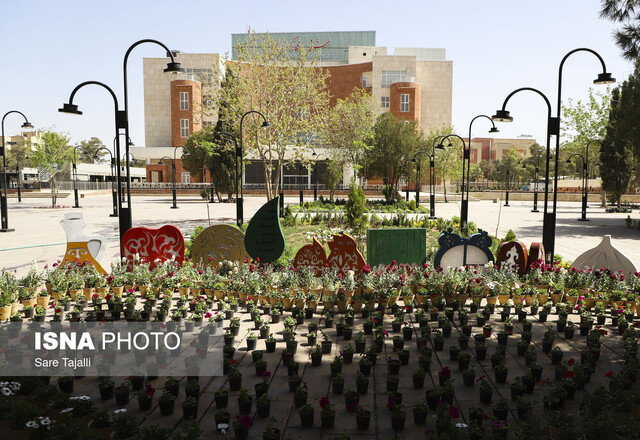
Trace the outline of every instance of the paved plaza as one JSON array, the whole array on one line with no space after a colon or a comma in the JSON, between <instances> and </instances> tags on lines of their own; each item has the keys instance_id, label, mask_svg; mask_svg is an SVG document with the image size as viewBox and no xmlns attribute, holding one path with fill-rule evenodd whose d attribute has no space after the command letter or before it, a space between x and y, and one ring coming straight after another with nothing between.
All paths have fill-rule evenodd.
<instances>
[{"instance_id":1,"label":"paved plaza","mask_svg":"<svg viewBox=\"0 0 640 440\"><path fill-rule=\"evenodd\" d=\"M19 204L15 198L9 198L9 225L16 231L0 235L0 267L21 271L26 270L33 259L41 265L53 262L62 257L65 249L66 238L60 223L66 212L82 212L87 222L85 233L102 235L108 239L108 247L102 260L104 266L118 256L118 218L108 217L112 210L112 200L110 194L89 194L80 199L81 209L72 209L73 198L59 199L58 204L65 207L51 210L49 199L25 199ZM611 234L615 246L629 257L636 265L640 265L640 247L636 241L640 236L640 230L627 227L624 220L628 214L607 213L595 203L590 204L587 214L588 222L577 221L580 216L580 202L559 202L558 207L556 233L556 252L568 260L573 260L585 251L595 247L604 235ZM161 196L132 196L133 225L156 228L166 224L175 224L186 235L197 226L218 223L235 223L235 203L207 203L194 196L178 196L178 209L171 209L171 195ZM491 234L504 237L511 228L519 239L529 246L530 242L542 241L542 212L531 213L532 202L511 201L509 207L490 201L470 201L469 219ZM436 204L436 212L439 217L449 219L460 214L459 201ZM245 222L266 202L265 197L245 197ZM293 196L285 198L287 204L298 203L299 197ZM636 210L631 216L639 216ZM424 193L420 199L427 200Z\"/></svg>"}]
</instances>

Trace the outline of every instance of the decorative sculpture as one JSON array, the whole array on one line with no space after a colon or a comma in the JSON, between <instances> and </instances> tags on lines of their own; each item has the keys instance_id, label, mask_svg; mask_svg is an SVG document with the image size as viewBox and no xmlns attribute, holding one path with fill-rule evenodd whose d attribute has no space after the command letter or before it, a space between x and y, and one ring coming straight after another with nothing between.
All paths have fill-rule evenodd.
<instances>
[{"instance_id":1,"label":"decorative sculpture","mask_svg":"<svg viewBox=\"0 0 640 440\"><path fill-rule=\"evenodd\" d=\"M364 258L358 249L355 239L347 234L334 234L333 239L327 243L331 252L327 260L327 265L331 268L336 269L341 276L345 276L349 270L354 271L357 275L365 264Z\"/></svg>"},{"instance_id":2,"label":"decorative sculpture","mask_svg":"<svg viewBox=\"0 0 640 440\"><path fill-rule=\"evenodd\" d=\"M492 242L486 231L481 230L477 233L468 238L462 238L458 234L452 233L452 228L442 233L438 239L440 246L434 257L434 267L442 266L444 271L447 272L449 267L458 267L468 265L483 265L495 259L490 249Z\"/></svg>"},{"instance_id":3,"label":"decorative sculpture","mask_svg":"<svg viewBox=\"0 0 640 440\"><path fill-rule=\"evenodd\" d=\"M634 275L637 270L633 262L621 252L612 245L610 235L605 235L600 244L582 254L574 260L572 267L579 268L583 268L588 267L598 269L603 267L612 271L617 271L622 270L627 278Z\"/></svg>"},{"instance_id":4,"label":"decorative sculpture","mask_svg":"<svg viewBox=\"0 0 640 440\"><path fill-rule=\"evenodd\" d=\"M519 241L512 241L510 242L504 242L499 245L496 260L497 264L500 268L503 264L509 267L513 267L517 265L519 275L523 276L526 272L528 268L528 252L525 244Z\"/></svg>"},{"instance_id":5,"label":"decorative sculpture","mask_svg":"<svg viewBox=\"0 0 640 440\"><path fill-rule=\"evenodd\" d=\"M242 261L248 257L244 244L245 235L242 231L235 227L221 224L208 227L198 234L193 243L191 250L192 260L196 263L202 261L207 264L211 263L216 264L225 260L232 261Z\"/></svg>"},{"instance_id":6,"label":"decorative sculpture","mask_svg":"<svg viewBox=\"0 0 640 440\"><path fill-rule=\"evenodd\" d=\"M122 250L124 258L132 258L136 253L143 259L149 262L152 269L156 266L155 260L165 261L173 258L180 263L183 263L185 247L183 235L179 229L172 225L165 225L158 229L152 229L144 227L135 227L128 230L123 237Z\"/></svg>"},{"instance_id":7,"label":"decorative sculpture","mask_svg":"<svg viewBox=\"0 0 640 440\"><path fill-rule=\"evenodd\" d=\"M532 242L529 249L528 262L528 266L537 261L546 261L546 255L543 243L539 242Z\"/></svg>"},{"instance_id":8,"label":"decorative sculpture","mask_svg":"<svg viewBox=\"0 0 640 440\"><path fill-rule=\"evenodd\" d=\"M324 246L318 241L316 237L313 237L312 243L301 247L297 253L294 260L294 267L297 268L304 266L308 266L312 268L316 276L320 276L323 268L326 266L327 260Z\"/></svg>"},{"instance_id":9,"label":"decorative sculpture","mask_svg":"<svg viewBox=\"0 0 640 440\"><path fill-rule=\"evenodd\" d=\"M244 240L245 248L250 257L255 260L259 258L261 262L268 263L276 261L283 253L285 246L285 238L280 224L279 215L279 197L276 197L262 206L255 214L249 223Z\"/></svg>"},{"instance_id":10,"label":"decorative sculpture","mask_svg":"<svg viewBox=\"0 0 640 440\"><path fill-rule=\"evenodd\" d=\"M64 217L60 222L65 232L67 240L67 246L63 262L72 262L76 261L81 262L88 261L92 263L100 273L106 273L106 271L102 268L98 262L106 250L107 241L104 237L97 235L88 236L83 231L86 225L83 213L79 212L66 213Z\"/></svg>"}]
</instances>

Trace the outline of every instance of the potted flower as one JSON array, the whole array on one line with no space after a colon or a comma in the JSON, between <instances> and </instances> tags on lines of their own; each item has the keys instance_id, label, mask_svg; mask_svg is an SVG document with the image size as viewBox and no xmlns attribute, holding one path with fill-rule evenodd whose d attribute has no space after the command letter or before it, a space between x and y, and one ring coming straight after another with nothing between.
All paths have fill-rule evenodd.
<instances>
[{"instance_id":1,"label":"potted flower","mask_svg":"<svg viewBox=\"0 0 640 440\"><path fill-rule=\"evenodd\" d=\"M391 411L392 429L395 431L399 431L403 430L406 418L406 413L402 404L393 404Z\"/></svg>"},{"instance_id":2,"label":"potted flower","mask_svg":"<svg viewBox=\"0 0 640 440\"><path fill-rule=\"evenodd\" d=\"M131 385L129 381L125 381L119 385L114 389L114 393L116 402L119 406L125 406L129 402L130 398L131 389Z\"/></svg>"},{"instance_id":3,"label":"potted flower","mask_svg":"<svg viewBox=\"0 0 640 440\"><path fill-rule=\"evenodd\" d=\"M323 397L319 403L321 407L321 415L322 427L328 429L333 428L335 419L335 411L332 405L327 397Z\"/></svg>"},{"instance_id":4,"label":"potted flower","mask_svg":"<svg viewBox=\"0 0 640 440\"><path fill-rule=\"evenodd\" d=\"M229 394L227 390L223 389L220 389L216 391L214 395L216 404L216 408L220 409L225 408L228 406L228 396Z\"/></svg>"},{"instance_id":5,"label":"potted flower","mask_svg":"<svg viewBox=\"0 0 640 440\"><path fill-rule=\"evenodd\" d=\"M115 386L114 382L109 379L105 377L100 379L99 386L98 385L101 398L104 401L112 399L114 396L114 390Z\"/></svg>"},{"instance_id":6,"label":"potted flower","mask_svg":"<svg viewBox=\"0 0 640 440\"><path fill-rule=\"evenodd\" d=\"M482 380L485 378L481 378L480 388L479 386L480 401L485 404L491 404L493 389L487 380Z\"/></svg>"},{"instance_id":7,"label":"potted flower","mask_svg":"<svg viewBox=\"0 0 640 440\"><path fill-rule=\"evenodd\" d=\"M114 410L113 425L113 439L127 439L135 437L139 429L139 422L135 416L128 415L126 408Z\"/></svg>"},{"instance_id":8,"label":"potted flower","mask_svg":"<svg viewBox=\"0 0 640 440\"><path fill-rule=\"evenodd\" d=\"M269 417L270 413L270 401L269 401L267 393L266 393L259 396L256 403L257 409L257 413L258 417L264 418Z\"/></svg>"},{"instance_id":9,"label":"potted flower","mask_svg":"<svg viewBox=\"0 0 640 440\"><path fill-rule=\"evenodd\" d=\"M161 415L169 415L173 414L176 396L167 390L164 390L162 394L159 399L159 403L160 411Z\"/></svg>"},{"instance_id":10,"label":"potted flower","mask_svg":"<svg viewBox=\"0 0 640 440\"><path fill-rule=\"evenodd\" d=\"M344 387L344 377L339 373L337 373L331 380L333 394L339 395L343 393Z\"/></svg>"},{"instance_id":11,"label":"potted flower","mask_svg":"<svg viewBox=\"0 0 640 440\"><path fill-rule=\"evenodd\" d=\"M419 401L418 401L413 404L413 413L414 423L418 425L422 425L426 423L426 419L428 411L428 407L424 399Z\"/></svg>"},{"instance_id":12,"label":"potted flower","mask_svg":"<svg viewBox=\"0 0 640 440\"><path fill-rule=\"evenodd\" d=\"M300 408L301 407L307 403L308 391L305 383L303 386L298 386L295 391L294 396L294 403L296 408Z\"/></svg>"},{"instance_id":13,"label":"potted flower","mask_svg":"<svg viewBox=\"0 0 640 440\"><path fill-rule=\"evenodd\" d=\"M155 390L152 385L148 384L147 383L146 387L138 392L138 403L140 411L147 411L151 410L152 405L152 401Z\"/></svg>"},{"instance_id":14,"label":"potted flower","mask_svg":"<svg viewBox=\"0 0 640 440\"><path fill-rule=\"evenodd\" d=\"M299 414L302 426L308 428L313 426L314 412L314 408L309 404L303 404L299 409Z\"/></svg>"},{"instance_id":15,"label":"potted flower","mask_svg":"<svg viewBox=\"0 0 640 440\"><path fill-rule=\"evenodd\" d=\"M371 412L364 407L359 405L356 410L356 416L357 428L361 430L365 430L369 429L370 420L371 416Z\"/></svg>"},{"instance_id":16,"label":"potted flower","mask_svg":"<svg viewBox=\"0 0 640 440\"><path fill-rule=\"evenodd\" d=\"M198 400L190 396L185 398L182 405L183 411L183 418L186 420L193 419L197 419L198 407Z\"/></svg>"},{"instance_id":17,"label":"potted flower","mask_svg":"<svg viewBox=\"0 0 640 440\"><path fill-rule=\"evenodd\" d=\"M506 398L502 397L493 404L492 408L494 417L500 420L506 420L508 413L509 408Z\"/></svg>"},{"instance_id":18,"label":"potted flower","mask_svg":"<svg viewBox=\"0 0 640 440\"><path fill-rule=\"evenodd\" d=\"M280 440L281 434L280 429L275 426L277 422L276 418L271 418L268 422L263 431L263 440Z\"/></svg>"}]
</instances>

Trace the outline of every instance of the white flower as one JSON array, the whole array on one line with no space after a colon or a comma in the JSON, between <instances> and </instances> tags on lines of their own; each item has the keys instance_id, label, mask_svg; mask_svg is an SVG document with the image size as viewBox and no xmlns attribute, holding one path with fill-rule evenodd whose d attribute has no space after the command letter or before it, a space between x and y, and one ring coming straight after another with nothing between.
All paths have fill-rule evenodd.
<instances>
[{"instance_id":1,"label":"white flower","mask_svg":"<svg viewBox=\"0 0 640 440\"><path fill-rule=\"evenodd\" d=\"M219 429L220 430L222 434L226 434L226 430L228 429L229 425L225 423L221 423L217 425L217 429Z\"/></svg>"},{"instance_id":2,"label":"white flower","mask_svg":"<svg viewBox=\"0 0 640 440\"><path fill-rule=\"evenodd\" d=\"M73 408L71 407L64 409L59 412L62 414L63 414L73 411Z\"/></svg>"},{"instance_id":3,"label":"white flower","mask_svg":"<svg viewBox=\"0 0 640 440\"><path fill-rule=\"evenodd\" d=\"M5 396L9 396L13 395L13 393L9 388L5 387L4 386L1 390L2 394Z\"/></svg>"},{"instance_id":4,"label":"white flower","mask_svg":"<svg viewBox=\"0 0 640 440\"><path fill-rule=\"evenodd\" d=\"M467 424L463 423L456 423L456 427L459 428L467 428L468 426Z\"/></svg>"},{"instance_id":5,"label":"white flower","mask_svg":"<svg viewBox=\"0 0 640 440\"><path fill-rule=\"evenodd\" d=\"M37 429L39 427L38 423L32 420L26 423L26 427L29 428Z\"/></svg>"},{"instance_id":6,"label":"white flower","mask_svg":"<svg viewBox=\"0 0 640 440\"><path fill-rule=\"evenodd\" d=\"M40 417L40 421L41 425L46 426L50 425L51 423L51 421L49 417L43 417L45 418Z\"/></svg>"},{"instance_id":7,"label":"white flower","mask_svg":"<svg viewBox=\"0 0 640 440\"><path fill-rule=\"evenodd\" d=\"M126 408L120 408L122 409L118 409L114 411L114 414L119 414L128 412Z\"/></svg>"}]
</instances>

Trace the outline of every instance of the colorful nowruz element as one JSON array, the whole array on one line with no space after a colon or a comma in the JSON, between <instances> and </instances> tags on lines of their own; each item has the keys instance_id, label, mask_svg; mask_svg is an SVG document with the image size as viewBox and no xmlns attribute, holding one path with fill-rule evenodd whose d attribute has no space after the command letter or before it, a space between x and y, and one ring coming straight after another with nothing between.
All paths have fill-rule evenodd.
<instances>
[{"instance_id":1,"label":"colorful nowruz element","mask_svg":"<svg viewBox=\"0 0 640 440\"><path fill-rule=\"evenodd\" d=\"M345 233L333 235L333 240L327 242L331 253L327 259L327 265L331 268L336 270L339 275L346 276L348 271L360 272L366 263L362 255L358 249L355 239Z\"/></svg>"},{"instance_id":2,"label":"colorful nowruz element","mask_svg":"<svg viewBox=\"0 0 640 440\"><path fill-rule=\"evenodd\" d=\"M216 265L224 260L241 262L248 257L244 244L245 235L242 231L232 226L226 225L213 225L203 230L196 238L193 243L191 252L194 263L202 262L206 264L210 262Z\"/></svg>"},{"instance_id":3,"label":"colorful nowruz element","mask_svg":"<svg viewBox=\"0 0 640 440\"><path fill-rule=\"evenodd\" d=\"M253 217L248 225L244 242L246 251L252 259L260 261L264 263L270 263L275 261L283 254L285 247L285 238L280 224L279 215L279 197L275 197L260 208Z\"/></svg>"},{"instance_id":4,"label":"colorful nowruz element","mask_svg":"<svg viewBox=\"0 0 640 440\"><path fill-rule=\"evenodd\" d=\"M526 273L528 266L528 253L525 244L519 241L513 241L511 242L502 242L498 248L496 262L499 267L505 265L510 268L517 267L518 274L522 276Z\"/></svg>"},{"instance_id":5,"label":"colorful nowruz element","mask_svg":"<svg viewBox=\"0 0 640 440\"><path fill-rule=\"evenodd\" d=\"M439 248L435 255L434 262L435 267L442 266L447 273L449 267L458 267L468 265L483 265L494 259L493 255L490 249L492 242L486 231L478 230L480 231L468 238L462 238L458 234L452 233L451 227L448 231L444 231L438 238Z\"/></svg>"},{"instance_id":6,"label":"colorful nowruz element","mask_svg":"<svg viewBox=\"0 0 640 440\"><path fill-rule=\"evenodd\" d=\"M303 266L307 266L312 268L316 276L320 276L323 268L326 266L327 260L325 250L322 244L318 241L316 237L313 237L313 242L302 247L297 253L294 260L294 267L299 268Z\"/></svg>"},{"instance_id":7,"label":"colorful nowruz element","mask_svg":"<svg viewBox=\"0 0 640 440\"><path fill-rule=\"evenodd\" d=\"M541 242L532 242L529 249L528 258L528 262L533 262L541 260L542 261L546 261L546 258L544 246Z\"/></svg>"},{"instance_id":8,"label":"colorful nowruz element","mask_svg":"<svg viewBox=\"0 0 640 440\"><path fill-rule=\"evenodd\" d=\"M140 258L150 263L150 268L154 269L156 260L164 261L174 259L180 263L183 261L185 248L184 239L182 234L178 228L172 225L166 225L158 229L152 229L144 227L135 227L128 230L123 237L123 257L132 259L135 254L138 254Z\"/></svg>"},{"instance_id":9,"label":"colorful nowruz element","mask_svg":"<svg viewBox=\"0 0 640 440\"><path fill-rule=\"evenodd\" d=\"M67 247L63 261L68 263L76 261L80 263L88 261L94 265L99 272L106 273L106 271L102 268L98 262L104 253L107 243L104 237L97 235L87 236L83 231L86 225L83 213L66 213L64 219L59 221L65 232L67 240Z\"/></svg>"},{"instance_id":10,"label":"colorful nowruz element","mask_svg":"<svg viewBox=\"0 0 640 440\"><path fill-rule=\"evenodd\" d=\"M571 266L577 268L614 268L622 271L629 277L638 271L632 261L612 245L610 235L606 235L596 247L585 252L577 258Z\"/></svg>"}]
</instances>

